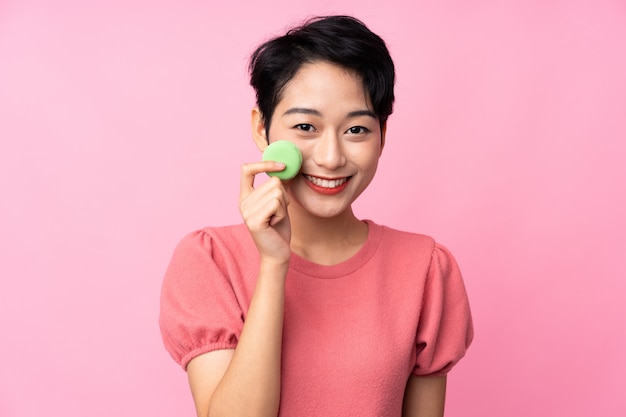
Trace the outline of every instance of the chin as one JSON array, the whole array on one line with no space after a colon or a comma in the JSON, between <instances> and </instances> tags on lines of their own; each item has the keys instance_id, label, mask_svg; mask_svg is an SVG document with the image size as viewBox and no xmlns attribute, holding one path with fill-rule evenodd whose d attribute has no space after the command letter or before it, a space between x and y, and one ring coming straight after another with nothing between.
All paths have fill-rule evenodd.
<instances>
[{"instance_id":1,"label":"chin","mask_svg":"<svg viewBox=\"0 0 626 417\"><path fill-rule=\"evenodd\" d=\"M343 216L347 213L351 213L351 206L356 197L350 188L345 189L342 196L337 195L333 196L326 196L316 193L309 189L308 185L302 184L305 188L293 187L289 187L288 192L292 203L296 205L298 211L302 211L308 215L322 219L331 219Z\"/></svg>"},{"instance_id":2,"label":"chin","mask_svg":"<svg viewBox=\"0 0 626 417\"><path fill-rule=\"evenodd\" d=\"M335 205L332 207L319 207L303 206L304 210L311 215L321 219L332 219L340 217L347 213L351 213L351 205Z\"/></svg>"}]
</instances>

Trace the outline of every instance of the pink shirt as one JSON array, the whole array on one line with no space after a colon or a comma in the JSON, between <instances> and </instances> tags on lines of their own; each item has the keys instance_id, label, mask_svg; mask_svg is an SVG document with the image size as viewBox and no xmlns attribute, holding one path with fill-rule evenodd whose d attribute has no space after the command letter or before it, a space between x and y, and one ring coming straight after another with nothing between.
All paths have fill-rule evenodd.
<instances>
[{"instance_id":1,"label":"pink shirt","mask_svg":"<svg viewBox=\"0 0 626 417\"><path fill-rule=\"evenodd\" d=\"M405 385L410 375L444 375L463 357L474 335L468 299L458 266L449 251L426 236L398 231L368 221L369 237L358 253L345 262L330 267L314 264L293 254L286 282L282 362L282 379L280 416L400 416ZM244 225L208 228L187 235L178 246L166 274L162 290L160 324L165 347L184 369L194 356L214 350L235 348L248 310L258 271L258 253Z\"/></svg>"}]
</instances>

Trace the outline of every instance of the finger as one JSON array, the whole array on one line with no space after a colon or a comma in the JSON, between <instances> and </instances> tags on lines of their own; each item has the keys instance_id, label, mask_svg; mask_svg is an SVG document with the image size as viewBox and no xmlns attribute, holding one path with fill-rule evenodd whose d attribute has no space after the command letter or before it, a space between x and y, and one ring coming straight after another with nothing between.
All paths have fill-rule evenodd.
<instances>
[{"instance_id":1,"label":"finger","mask_svg":"<svg viewBox=\"0 0 626 417\"><path fill-rule=\"evenodd\" d=\"M261 205L253 207L251 206L249 210L242 214L245 223L251 231L262 231L278 223L288 217L284 200L278 196L271 196L264 200Z\"/></svg>"},{"instance_id":2,"label":"finger","mask_svg":"<svg viewBox=\"0 0 626 417\"><path fill-rule=\"evenodd\" d=\"M281 182L278 178L273 178L262 184L247 195L240 201L240 211L245 221L250 223L267 225L271 217L277 214L281 217L286 210L288 196ZM280 213L277 211L283 211Z\"/></svg>"},{"instance_id":3,"label":"finger","mask_svg":"<svg viewBox=\"0 0 626 417\"><path fill-rule=\"evenodd\" d=\"M275 202L274 211L273 215L269 219L269 225L274 226L279 223L283 220L288 217L288 211L287 207L289 203L287 194L283 189L281 194L275 197Z\"/></svg>"},{"instance_id":4,"label":"finger","mask_svg":"<svg viewBox=\"0 0 626 417\"><path fill-rule=\"evenodd\" d=\"M265 182L255 188L252 188L246 191L242 189L241 191L239 203L241 212L245 211L246 207L251 207L251 211L257 210L264 205L263 201L267 201L269 194L278 195L283 194L283 187L280 181L277 177L271 177Z\"/></svg>"},{"instance_id":5,"label":"finger","mask_svg":"<svg viewBox=\"0 0 626 417\"><path fill-rule=\"evenodd\" d=\"M257 193L260 199L263 195L272 193L276 190L281 192L280 193L279 197L286 202L287 206L290 202L289 195L288 195L285 182L281 180L276 176L271 177L265 182L261 184L254 189L256 195Z\"/></svg>"},{"instance_id":6,"label":"finger","mask_svg":"<svg viewBox=\"0 0 626 417\"><path fill-rule=\"evenodd\" d=\"M277 172L285 169L285 164L273 161L258 161L260 162L255 162L243 164L241 169L240 186L240 199L252 191L254 187L254 179L257 174L265 172Z\"/></svg>"}]
</instances>

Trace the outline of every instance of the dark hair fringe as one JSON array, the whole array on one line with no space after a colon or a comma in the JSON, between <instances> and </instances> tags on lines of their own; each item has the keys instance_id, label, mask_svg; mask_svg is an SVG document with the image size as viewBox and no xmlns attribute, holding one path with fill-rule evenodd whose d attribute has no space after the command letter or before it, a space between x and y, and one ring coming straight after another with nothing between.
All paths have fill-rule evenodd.
<instances>
[{"instance_id":1,"label":"dark hair fringe","mask_svg":"<svg viewBox=\"0 0 626 417\"><path fill-rule=\"evenodd\" d=\"M285 35L274 38L262 44L252 53L249 64L250 83L255 90L257 103L268 130L274 110L280 99L285 86L295 75L303 64L319 61L328 61L352 71L360 77L369 96L374 112L379 119L382 126L393 111L395 74L394 64L384 41L366 27L364 23L354 17L341 15L320 16L309 19L300 26L290 29Z\"/></svg>"}]
</instances>

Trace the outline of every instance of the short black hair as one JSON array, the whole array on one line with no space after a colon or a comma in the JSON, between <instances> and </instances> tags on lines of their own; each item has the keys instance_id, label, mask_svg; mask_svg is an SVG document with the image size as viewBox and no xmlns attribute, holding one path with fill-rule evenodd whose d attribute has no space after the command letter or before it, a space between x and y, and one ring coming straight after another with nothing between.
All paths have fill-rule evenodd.
<instances>
[{"instance_id":1,"label":"short black hair","mask_svg":"<svg viewBox=\"0 0 626 417\"><path fill-rule=\"evenodd\" d=\"M324 61L336 64L351 71L361 78L364 87L368 94L375 114L378 118L382 127L393 110L395 74L394 64L384 40L368 29L362 21L350 16L335 15L313 17L303 24L288 31L285 35L273 38L259 46L252 54L249 62L250 82L256 93L256 102L265 123L265 127L268 132L274 111L280 99L285 86L295 75L303 64Z\"/></svg>"}]
</instances>

